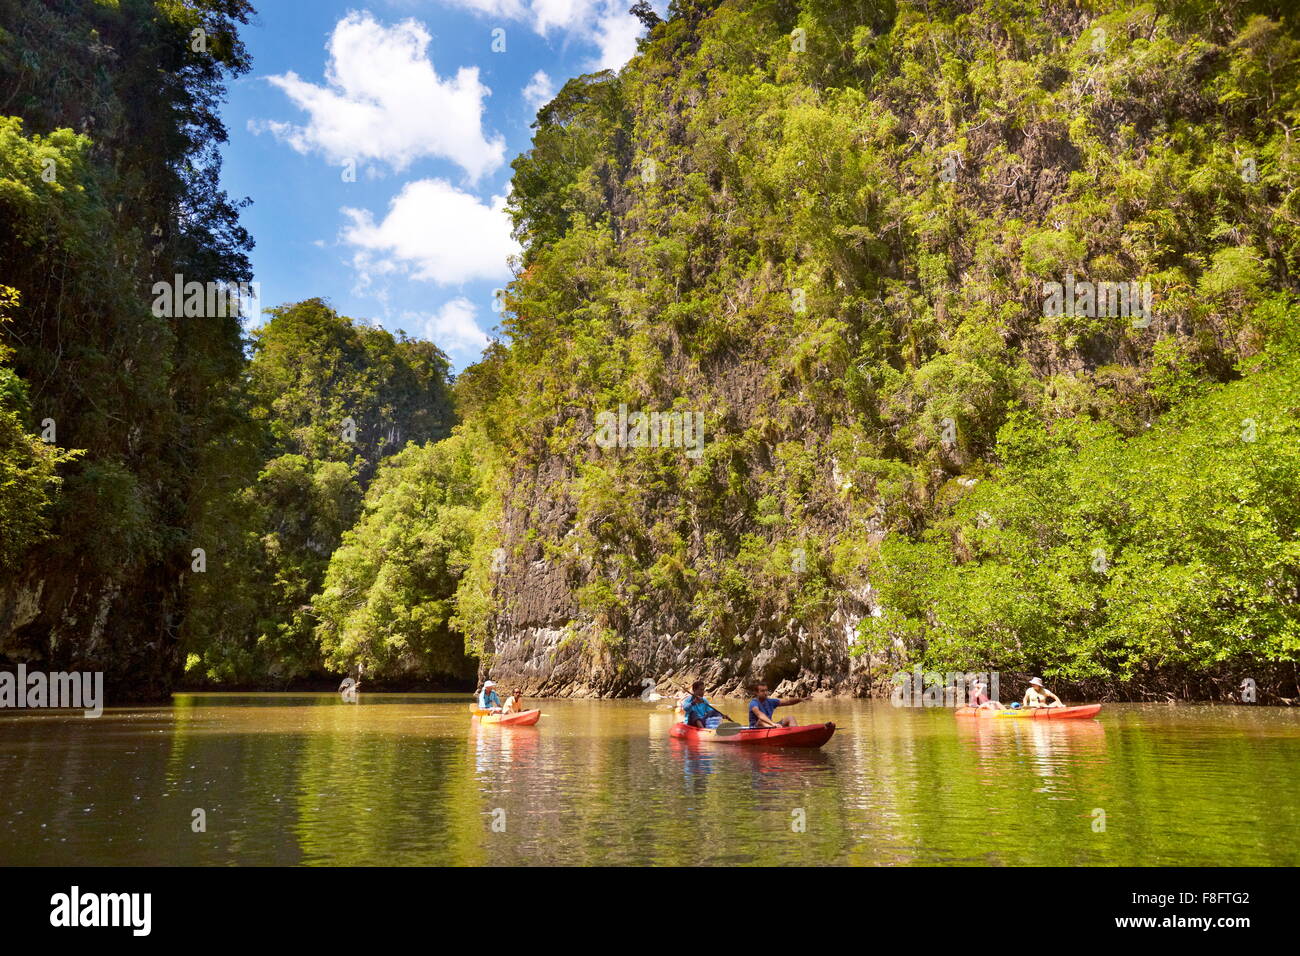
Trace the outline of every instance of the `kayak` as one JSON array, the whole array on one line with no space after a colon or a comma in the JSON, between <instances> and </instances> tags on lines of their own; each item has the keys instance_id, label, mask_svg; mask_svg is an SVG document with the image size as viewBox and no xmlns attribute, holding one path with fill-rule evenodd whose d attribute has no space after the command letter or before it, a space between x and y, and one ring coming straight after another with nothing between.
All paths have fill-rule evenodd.
<instances>
[{"instance_id":1,"label":"kayak","mask_svg":"<svg viewBox=\"0 0 1300 956\"><path fill-rule=\"evenodd\" d=\"M742 728L739 732L728 735L719 735L713 730L693 727L679 721L671 726L670 735L675 738L696 742L702 741L732 744L817 748L823 745L830 739L836 729L834 723L772 728Z\"/></svg>"},{"instance_id":2,"label":"kayak","mask_svg":"<svg viewBox=\"0 0 1300 956\"><path fill-rule=\"evenodd\" d=\"M540 709L533 709L517 713L507 714L474 714L475 718L485 724L496 724L510 726L532 726L539 722L541 715Z\"/></svg>"},{"instance_id":3,"label":"kayak","mask_svg":"<svg viewBox=\"0 0 1300 956\"><path fill-rule=\"evenodd\" d=\"M530 726L538 723L541 716L540 708L517 713L507 714L474 714L475 718L485 724L496 724L512 726Z\"/></svg>"},{"instance_id":4,"label":"kayak","mask_svg":"<svg viewBox=\"0 0 1300 956\"><path fill-rule=\"evenodd\" d=\"M1005 709L1000 710L984 708L965 707L957 708L955 714L960 717L1042 719L1086 719L1095 717L1101 709L1101 703L1075 706Z\"/></svg>"}]
</instances>

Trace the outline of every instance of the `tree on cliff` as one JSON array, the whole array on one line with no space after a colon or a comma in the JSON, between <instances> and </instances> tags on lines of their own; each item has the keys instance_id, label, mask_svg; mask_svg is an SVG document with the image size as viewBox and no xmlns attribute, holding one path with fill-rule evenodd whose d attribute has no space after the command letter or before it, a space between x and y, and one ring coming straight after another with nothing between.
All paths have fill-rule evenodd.
<instances>
[{"instance_id":1,"label":"tree on cliff","mask_svg":"<svg viewBox=\"0 0 1300 956\"><path fill-rule=\"evenodd\" d=\"M854 681L915 663L1031 669L1071 679L1104 679L1119 692L1225 688L1243 666L1293 684L1296 515L1270 498L1291 493L1289 456L1265 476L1255 447L1236 446L1212 408L1236 409L1285 445L1300 250L1295 129L1300 120L1300 47L1296 21L1267 4L1026 3L1011 11L1003 1L728 4L681 0L623 71L573 79L538 117L532 148L517 160L509 205L523 249L521 274L508 290L504 346L485 361L471 419L499 443L502 545L519 558L489 593L475 585L475 646L545 628L572 632L566 663L586 686L623 693L666 666L704 668L735 687L761 662L781 658L784 677L851 690L844 625L867 617ZM703 410L709 439L698 461L668 449L598 449L591 439L596 414L619 408ZM1075 282L1148 287L1155 314L1045 308L1045 289ZM530 617L509 599L536 586L539 575L567 582L572 598ZM1063 502L1058 494L1116 469L1159 493L1134 487ZM1078 463L1016 458L1032 436L1070 448ZM1180 602L1159 612L1132 597L1155 587ZM1097 547L1123 576L1089 579ZM1252 570L1232 563L1260 547L1268 557ZM991 529L969 527L986 510Z\"/></svg>"},{"instance_id":2,"label":"tree on cliff","mask_svg":"<svg viewBox=\"0 0 1300 956\"><path fill-rule=\"evenodd\" d=\"M466 656L463 638L451 626L455 590L472 556L484 495L485 470L475 438L463 431L437 444L411 445L384 464L366 496L363 515L332 556L322 592L312 605L320 621L317 631L326 663L339 672L361 665L373 677L472 678L477 665Z\"/></svg>"},{"instance_id":3,"label":"tree on cliff","mask_svg":"<svg viewBox=\"0 0 1300 956\"><path fill-rule=\"evenodd\" d=\"M434 344L357 323L317 299L270 309L268 321L253 333L253 355L248 367L245 399L259 454L234 507L212 509L201 526L210 540L222 542L206 574L193 580L191 611L186 627L189 672L192 679L250 683L320 674L324 665L316 636L319 612L313 606L333 554L360 516L362 498L384 460L410 444L435 441L448 434L454 421L447 358Z\"/></svg>"},{"instance_id":4,"label":"tree on cliff","mask_svg":"<svg viewBox=\"0 0 1300 956\"><path fill-rule=\"evenodd\" d=\"M197 282L248 280L249 237L238 224L238 206L217 187L224 130L217 112L225 78L247 69L247 57L236 32L251 10L243 0L99 3L0 0L0 238L0 282L18 292L0 335L12 354L7 378L22 382L24 428L48 420L49 449L36 453L38 474L58 457L58 495L48 504L31 497L32 518L49 527L39 541L28 532L11 543L22 554L0 574L0 655L42 660L50 667L104 670L112 700L165 693L180 666L177 636L183 609L181 580L189 566L193 522L224 470L206 471L205 450L226 440L237 416L229 399L243 361L238 316L172 319L152 314L147 291L154 280L180 273ZM53 449L77 449L72 458ZM195 30L211 42L195 43Z\"/></svg>"}]
</instances>

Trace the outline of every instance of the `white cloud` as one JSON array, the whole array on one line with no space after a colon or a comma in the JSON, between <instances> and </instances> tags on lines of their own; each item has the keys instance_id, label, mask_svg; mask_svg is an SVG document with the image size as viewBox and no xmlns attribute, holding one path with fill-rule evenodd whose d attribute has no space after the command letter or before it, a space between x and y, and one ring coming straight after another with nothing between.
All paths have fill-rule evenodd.
<instances>
[{"instance_id":1,"label":"white cloud","mask_svg":"<svg viewBox=\"0 0 1300 956\"><path fill-rule=\"evenodd\" d=\"M528 23L537 34L545 37L556 31L565 34L566 38L596 46L600 52L585 65L590 70L621 68L636 51L636 41L643 29L641 23L628 12L632 0L442 0L446 4L471 10L483 16ZM656 2L655 7L662 8L665 4Z\"/></svg>"},{"instance_id":2,"label":"white cloud","mask_svg":"<svg viewBox=\"0 0 1300 956\"><path fill-rule=\"evenodd\" d=\"M629 14L622 3L605 4L594 25L595 42L600 50L598 57L588 65L592 70L619 69L636 54L637 39L641 36L643 28L639 20Z\"/></svg>"},{"instance_id":3,"label":"white cloud","mask_svg":"<svg viewBox=\"0 0 1300 956\"><path fill-rule=\"evenodd\" d=\"M480 329L476 320L478 310L468 298L461 296L444 303L438 311L424 319L424 337L433 342L456 360L475 360L489 341L488 335ZM410 319L424 318L408 313Z\"/></svg>"},{"instance_id":4,"label":"white cloud","mask_svg":"<svg viewBox=\"0 0 1300 956\"><path fill-rule=\"evenodd\" d=\"M489 205L441 179L424 179L408 183L392 201L385 217L377 224L369 211L347 208L341 210L351 221L340 238L357 249L353 260L364 288L377 276L400 274L445 285L457 284L477 279L507 278L510 274L507 258L520 250L513 238L503 196L494 197Z\"/></svg>"},{"instance_id":5,"label":"white cloud","mask_svg":"<svg viewBox=\"0 0 1300 956\"><path fill-rule=\"evenodd\" d=\"M596 8L603 5L602 0L531 0L531 12L534 28L543 35L553 28L572 30L584 21L590 19Z\"/></svg>"},{"instance_id":6,"label":"white cloud","mask_svg":"<svg viewBox=\"0 0 1300 956\"><path fill-rule=\"evenodd\" d=\"M522 92L524 99L535 112L555 97L556 91L554 82L544 70L538 70L532 77Z\"/></svg>"},{"instance_id":7,"label":"white cloud","mask_svg":"<svg viewBox=\"0 0 1300 956\"><path fill-rule=\"evenodd\" d=\"M482 15L517 20L525 19L527 15L527 5L519 0L443 0L449 5L468 9Z\"/></svg>"},{"instance_id":8,"label":"white cloud","mask_svg":"<svg viewBox=\"0 0 1300 956\"><path fill-rule=\"evenodd\" d=\"M460 68L453 78L440 78L426 51L432 38L423 25L410 18L387 28L367 13L352 12L337 23L329 42L325 86L304 81L293 71L267 78L310 116L306 125L276 122L259 124L301 152L321 151L331 162L341 164L350 159L383 161L399 172L415 160L427 156L449 159L459 165L475 181L504 162L505 144L502 136L487 137L482 127L484 99L492 92L479 81L478 67Z\"/></svg>"}]
</instances>

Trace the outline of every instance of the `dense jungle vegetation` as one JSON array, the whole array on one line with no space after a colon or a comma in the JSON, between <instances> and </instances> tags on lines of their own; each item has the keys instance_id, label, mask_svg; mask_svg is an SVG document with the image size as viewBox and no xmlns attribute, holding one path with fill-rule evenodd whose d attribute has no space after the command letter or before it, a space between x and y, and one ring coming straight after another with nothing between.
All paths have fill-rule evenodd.
<instances>
[{"instance_id":1,"label":"dense jungle vegetation","mask_svg":"<svg viewBox=\"0 0 1300 956\"><path fill-rule=\"evenodd\" d=\"M227 137L218 112L224 80L250 67L236 30L253 12L243 0L55 2L0 2L0 301L0 444L0 648L10 660L48 661L53 667L105 669L113 697L158 697L186 671L189 681L268 686L325 672L311 601L382 460L407 445L445 438L453 421L448 360L436 346L355 323L316 300L275 308L248 341L236 316L158 317L152 307L152 283L178 274L200 283L248 281L251 238L238 223L239 204L219 189L220 145Z\"/></svg>"},{"instance_id":2,"label":"dense jungle vegetation","mask_svg":"<svg viewBox=\"0 0 1300 956\"><path fill-rule=\"evenodd\" d=\"M244 0L0 1L0 656L108 670L119 695L157 695L176 683L266 686L359 669L379 680L467 680L521 629L556 626L585 656L602 692L627 693L655 672L649 644L672 634L687 662L734 657L743 671L779 638L794 647L769 678L841 669L810 688L879 691L898 668L1035 671L1101 696L1227 696L1248 677L1268 700L1295 696L1300 640L1300 155L1300 23L1291 4L1261 0L679 0L623 70L573 78L538 115L531 149L516 159L509 208L524 254L505 298L500 341L457 377L437 347L339 316L321 299L275 307L250 337L235 319L155 318L148 304L154 278L245 281L251 240L219 183L220 85L250 66L237 32L251 12ZM597 414L620 408L704 413L703 455L667 448L601 449L591 440ZM1150 317L1045 309L1045 288L1063 282L1149 283ZM567 595L545 610L530 605L543 568ZM212 41L201 55L187 41L199 25Z\"/></svg>"},{"instance_id":3,"label":"dense jungle vegetation","mask_svg":"<svg viewBox=\"0 0 1300 956\"><path fill-rule=\"evenodd\" d=\"M809 2L679 4L624 73L574 79L540 115L533 150L517 160L511 209L526 250L506 325L510 343L473 372L492 383L491 400L465 414L483 423L515 477L504 493L509 547L569 567L579 610L574 617L599 666L640 678L628 630L703 633L716 653L756 656L772 633L833 633L846 593L865 604L853 652L875 686L900 666L1038 671L1098 693L1226 694L1245 678L1293 694L1298 639L1296 291L1300 246L1296 135L1300 114L1300 53L1293 11L1270 3ZM611 454L590 446L592 412L619 406L704 410L709 441L699 462L651 448ZM1043 284L1068 278L1150 283L1153 316L1046 315ZM466 615L469 640L491 652L497 618ZM473 609L481 608L482 585L466 579ZM497 589L507 620L515 587ZM551 475L543 494L527 476Z\"/></svg>"}]
</instances>

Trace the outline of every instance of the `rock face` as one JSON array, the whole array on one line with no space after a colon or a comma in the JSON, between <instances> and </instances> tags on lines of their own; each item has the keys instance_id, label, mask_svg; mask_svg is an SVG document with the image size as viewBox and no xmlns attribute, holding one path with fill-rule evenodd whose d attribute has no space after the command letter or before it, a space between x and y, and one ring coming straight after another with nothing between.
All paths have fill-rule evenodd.
<instances>
[{"instance_id":1,"label":"rock face","mask_svg":"<svg viewBox=\"0 0 1300 956\"><path fill-rule=\"evenodd\" d=\"M867 696L880 691L879 659L851 654L858 623L872 609L870 592L845 595L825 621L814 627L802 627L797 621L773 619L739 634L732 649L723 652L685 626L680 614L649 601L639 610L626 633L611 640L594 635L592 622L584 620L562 572L540 560L529 563L518 582L517 599L500 619L480 670L480 681L490 678L508 687L521 687L527 696L570 697L625 697L656 692L666 695L684 692L697 679L703 680L710 694L743 695L756 680L766 682L777 694ZM512 588L509 577L499 587Z\"/></svg>"},{"instance_id":2,"label":"rock face","mask_svg":"<svg viewBox=\"0 0 1300 956\"><path fill-rule=\"evenodd\" d=\"M0 583L0 657L49 672L103 672L108 706L163 699L170 692L181 665L178 635L180 607L179 575L159 575L150 583L132 579L130 589L114 579L71 577L66 567L55 567L43 576L37 568L19 580ZM139 589L152 582L156 589L142 594Z\"/></svg>"},{"instance_id":3,"label":"rock face","mask_svg":"<svg viewBox=\"0 0 1300 956\"><path fill-rule=\"evenodd\" d=\"M203 5L203 26L223 42L200 53L185 46L198 14L185 4L0 3L0 31L7 51L0 61L6 128L0 210L0 282L4 303L0 324L0 405L23 421L23 429L76 456L60 464L58 489L49 488L48 535L0 566L0 666L103 673L107 703L163 698L180 672L184 574L189 567L196 517L215 495L215 485L241 466L213 459L243 441L234 402L244 363L240 318L224 308L182 316L154 306L153 283L179 275L202 286L249 281L251 239L238 224L239 205L220 189L220 155L211 146L226 137L218 112L225 77L249 68L237 28L248 14L241 4ZM58 176L42 183L22 157L37 139ZM10 488L0 482L0 500L9 505Z\"/></svg>"},{"instance_id":4,"label":"rock face","mask_svg":"<svg viewBox=\"0 0 1300 956\"><path fill-rule=\"evenodd\" d=\"M522 242L521 266L507 296L509 342L480 371L506 478L498 535L507 557L469 639L484 652L481 673L541 695L626 695L702 679L712 692L734 692L758 678L786 693L878 694L905 661L1011 657L1032 668L1054 659L1074 671L1073 611L1055 634L1008 613L1003 631L989 631L984 597L1033 610L1041 598L1072 606L1084 592L1046 582L949 574L968 562L999 562L1017 538L975 533L998 523L962 506L1006 486L1010 512L1038 495L999 482L1016 459L1036 460L1092 423L1131 439L1195 389L1230 380L1271 332L1241 325L1240 295L1266 281L1243 262L1282 264L1277 236L1247 229L1222 246L1220 201L1167 204L1172 183L1188 198L1202 189L1161 158L1177 124L1229 124L1245 143L1276 135L1221 93L1249 72L1214 51L1275 48L1278 62L1292 57L1291 27L1259 18L1160 17L1150 29L1135 3L1128 36L1106 56L1162 38L1145 85L1096 87L1099 54L1089 40L1094 18L1073 4L1048 4L1014 41L1018 73L977 80L972 64L1005 61L1010 49L974 4L744 4L681 0L624 69L571 81L539 114L532 148L516 160L510 208ZM1087 272L1087 288L1157 281L1160 322L1100 299L1062 314L1046 291ZM703 423L703 446L666 441L660 424L668 414ZM967 585L980 590L946 622L934 597ZM852 653L865 616L881 618L861 632L880 659ZM1081 524L1106 528L1127 522L1101 509ZM1281 191L1250 215L1277 222ZM1048 541L1051 532L1024 520L1024 541ZM1264 89L1240 88L1241 102L1265 102ZM1290 311L1291 288L1265 300ZM1204 170L1205 157L1188 153L1186 169ZM1247 209L1259 189L1227 202ZM1165 233L1158 248L1132 238Z\"/></svg>"},{"instance_id":5,"label":"rock face","mask_svg":"<svg viewBox=\"0 0 1300 956\"><path fill-rule=\"evenodd\" d=\"M738 653L720 657L707 644L692 640L689 634L659 631L648 621L617 653L593 651L573 628L533 625L503 629L497 637L493 655L480 673L510 687L520 686L528 696L575 697L634 696L652 689L664 694L687 689L696 678L704 680L709 693L739 696L747 692L754 681L763 680L779 694L867 696L874 688L867 669L850 656L844 634L826 631L814 634L801 629L760 636Z\"/></svg>"}]
</instances>

